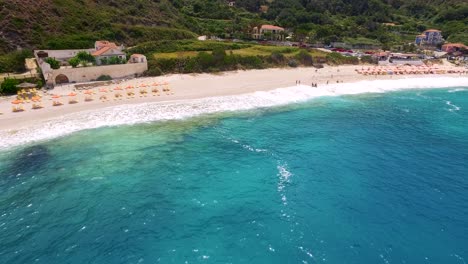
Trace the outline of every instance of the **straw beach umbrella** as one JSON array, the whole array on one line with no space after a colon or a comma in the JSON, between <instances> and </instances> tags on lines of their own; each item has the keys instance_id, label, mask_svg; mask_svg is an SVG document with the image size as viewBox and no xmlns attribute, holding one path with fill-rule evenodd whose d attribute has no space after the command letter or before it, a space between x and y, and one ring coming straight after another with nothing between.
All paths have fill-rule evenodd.
<instances>
[{"instance_id":1,"label":"straw beach umbrella","mask_svg":"<svg viewBox=\"0 0 468 264\"><path fill-rule=\"evenodd\" d=\"M71 97L69 101L69 104L75 104L79 102L75 99L75 97L77 94L73 92L72 92L67 95L70 97Z\"/></svg>"}]
</instances>

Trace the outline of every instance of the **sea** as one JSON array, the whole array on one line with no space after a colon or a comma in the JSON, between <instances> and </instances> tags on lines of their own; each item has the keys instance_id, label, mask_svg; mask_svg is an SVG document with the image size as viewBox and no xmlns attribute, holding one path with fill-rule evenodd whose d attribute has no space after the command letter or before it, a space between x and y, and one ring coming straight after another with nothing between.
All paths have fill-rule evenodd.
<instances>
[{"instance_id":1,"label":"sea","mask_svg":"<svg viewBox=\"0 0 468 264\"><path fill-rule=\"evenodd\" d=\"M466 264L468 260L468 78L451 78L441 77L337 84L321 88L297 86L243 95L154 104L128 105L72 114L15 131L0 132L0 263L71 263L331 263L415 263Z\"/></svg>"}]
</instances>

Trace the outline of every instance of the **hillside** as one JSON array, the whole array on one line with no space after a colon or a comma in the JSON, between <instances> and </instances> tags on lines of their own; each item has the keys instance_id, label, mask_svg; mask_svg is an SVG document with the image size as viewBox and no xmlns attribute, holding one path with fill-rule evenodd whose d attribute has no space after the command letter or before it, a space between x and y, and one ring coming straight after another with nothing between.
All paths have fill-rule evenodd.
<instances>
[{"instance_id":1,"label":"hillside","mask_svg":"<svg viewBox=\"0 0 468 264\"><path fill-rule=\"evenodd\" d=\"M18 47L71 48L89 47L90 43L97 39L110 39L132 45L142 40L177 39L192 38L196 35L184 29L184 20L180 17L180 13L168 0L152 1L106 0L0 0L0 51L12 50Z\"/></svg>"},{"instance_id":2,"label":"hillside","mask_svg":"<svg viewBox=\"0 0 468 264\"><path fill-rule=\"evenodd\" d=\"M226 1L220 0L140 0L136 1L126 0L0 0L0 52L12 51L18 47L27 48L79 48L87 46L95 40L102 38L133 45L143 41L192 38L197 34L223 35L230 32L234 37L248 37L249 29L256 24L268 22L286 27L324 42L337 41L344 38L364 37L391 44L402 40L386 33L387 29L380 25L384 22L396 23L400 27L398 31L416 33L430 27L440 27L444 32L446 39L456 41L468 41L468 4L463 0L408 0L312 0L236 0L234 8L229 7Z\"/></svg>"},{"instance_id":3,"label":"hillside","mask_svg":"<svg viewBox=\"0 0 468 264\"><path fill-rule=\"evenodd\" d=\"M54 49L81 48L90 47L96 39L106 39L130 46L150 41L192 39L199 35L209 35L227 38L249 39L252 28L263 23L275 24L286 28L292 33L295 41L302 41L328 43L335 41L360 41L377 43L388 50L414 41L415 35L429 28L440 28L447 41L468 43L468 3L464 0L280 0L235 0L232 8L226 0L0 0L0 55L11 52L19 48L26 49L45 48ZM14 67L20 59L30 53L25 52L19 54L0 56L0 71L16 70L23 66Z\"/></svg>"}]
</instances>

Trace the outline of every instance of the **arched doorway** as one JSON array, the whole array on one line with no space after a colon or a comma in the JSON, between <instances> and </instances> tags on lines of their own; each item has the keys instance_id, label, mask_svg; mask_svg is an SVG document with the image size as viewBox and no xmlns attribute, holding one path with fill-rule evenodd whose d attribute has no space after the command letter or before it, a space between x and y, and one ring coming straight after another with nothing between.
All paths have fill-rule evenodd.
<instances>
[{"instance_id":1,"label":"arched doorway","mask_svg":"<svg viewBox=\"0 0 468 264\"><path fill-rule=\"evenodd\" d=\"M63 74L58 74L60 75L56 76L55 81L56 85L57 84L69 83L69 80L67 76Z\"/></svg>"}]
</instances>

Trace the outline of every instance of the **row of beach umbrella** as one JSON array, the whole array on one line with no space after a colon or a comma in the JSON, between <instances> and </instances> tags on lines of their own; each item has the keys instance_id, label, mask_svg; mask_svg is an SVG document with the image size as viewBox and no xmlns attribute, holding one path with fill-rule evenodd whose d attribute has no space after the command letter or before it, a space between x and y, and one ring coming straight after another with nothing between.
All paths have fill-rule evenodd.
<instances>
[{"instance_id":1,"label":"row of beach umbrella","mask_svg":"<svg viewBox=\"0 0 468 264\"><path fill-rule=\"evenodd\" d=\"M139 89L140 97L147 96L148 93L147 88L152 88L151 90L154 96L159 95L158 87L163 87L160 89L168 95L170 91L167 81L163 83L154 83L151 85L146 84L142 84L134 86L133 85L129 85L124 88L118 86L110 89L106 88L100 88L99 91L101 94L99 98L100 100L105 101L109 100L106 93L114 92L115 100L120 100L124 97L121 92L125 90L128 97L130 98L135 96L135 89ZM53 106L60 106L64 104L59 100L65 97L69 97L69 104L74 104L79 102L75 97L79 94L75 92L70 92L69 94L65 95L52 94L49 99L53 101ZM20 112L24 111L23 103L29 103L29 100L23 100L22 98L18 98L12 101L13 107L12 112ZM42 97L37 94L30 99L33 103L32 108L37 110L44 107L40 104L36 104L41 102ZM93 101L93 95L97 93L96 91L92 90L86 90L82 93L86 95L84 101L87 102Z\"/></svg>"}]
</instances>

